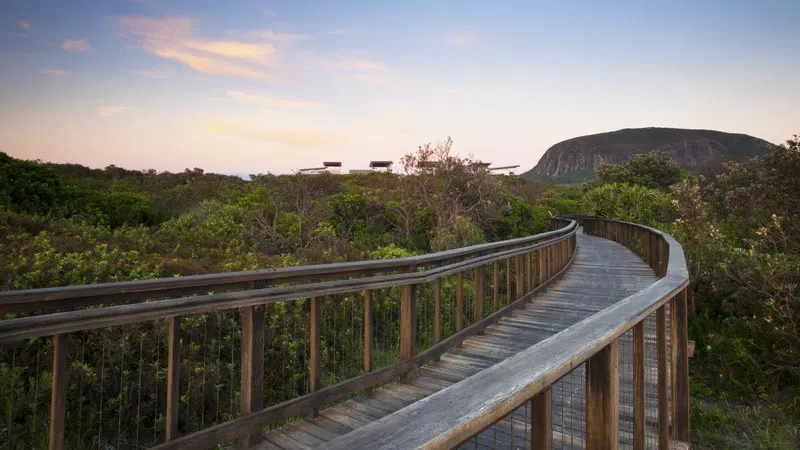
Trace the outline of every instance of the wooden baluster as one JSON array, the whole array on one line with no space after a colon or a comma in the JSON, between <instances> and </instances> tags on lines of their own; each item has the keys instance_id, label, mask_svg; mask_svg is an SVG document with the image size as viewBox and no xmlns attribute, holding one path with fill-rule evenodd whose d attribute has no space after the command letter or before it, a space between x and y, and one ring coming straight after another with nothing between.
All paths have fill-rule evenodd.
<instances>
[{"instance_id":1,"label":"wooden baluster","mask_svg":"<svg viewBox=\"0 0 800 450\"><path fill-rule=\"evenodd\" d=\"M66 333L53 336L53 364L50 418L49 433L49 450L62 450L64 445L66 410L66 390L68 382L68 372L67 359L68 349L67 345L68 337Z\"/></svg>"},{"instance_id":2,"label":"wooden baluster","mask_svg":"<svg viewBox=\"0 0 800 450\"><path fill-rule=\"evenodd\" d=\"M416 304L415 285L401 285L400 322L401 322L400 335L400 355L401 359L409 358L415 356L416 332Z\"/></svg>"},{"instance_id":3,"label":"wooden baluster","mask_svg":"<svg viewBox=\"0 0 800 450\"><path fill-rule=\"evenodd\" d=\"M560 243L556 243L552 245L553 251L553 270L552 274L554 275L558 272L559 268L560 260Z\"/></svg>"},{"instance_id":4,"label":"wooden baluster","mask_svg":"<svg viewBox=\"0 0 800 450\"><path fill-rule=\"evenodd\" d=\"M309 389L312 393L321 388L320 381L321 347L320 334L321 306L321 299L313 296L310 300L310 384ZM318 417L319 413L319 408L314 408L312 413L313 417Z\"/></svg>"},{"instance_id":5,"label":"wooden baluster","mask_svg":"<svg viewBox=\"0 0 800 450\"><path fill-rule=\"evenodd\" d=\"M364 317L363 321L364 325L364 352L363 357L364 369L364 373L368 373L372 371L373 353L373 299L372 290L364 290Z\"/></svg>"},{"instance_id":6,"label":"wooden baluster","mask_svg":"<svg viewBox=\"0 0 800 450\"><path fill-rule=\"evenodd\" d=\"M511 258L507 258L505 267L506 283L506 291L505 306L512 302L511 298L512 294L512 279L511 262Z\"/></svg>"},{"instance_id":7,"label":"wooden baluster","mask_svg":"<svg viewBox=\"0 0 800 450\"><path fill-rule=\"evenodd\" d=\"M532 252L527 252L525 255L526 260L527 272L527 280L528 291L532 290L535 286L534 277L534 266L532 256Z\"/></svg>"},{"instance_id":8,"label":"wooden baluster","mask_svg":"<svg viewBox=\"0 0 800 450\"><path fill-rule=\"evenodd\" d=\"M645 335L644 320L635 325L633 331L633 393L634 427L633 434L634 442L634 450L645 450L645 341Z\"/></svg>"},{"instance_id":9,"label":"wooden baluster","mask_svg":"<svg viewBox=\"0 0 800 450\"><path fill-rule=\"evenodd\" d=\"M517 255L515 258L515 300L521 298L524 294L524 273L522 257L521 255Z\"/></svg>"},{"instance_id":10,"label":"wooden baluster","mask_svg":"<svg viewBox=\"0 0 800 450\"><path fill-rule=\"evenodd\" d=\"M551 275L555 275L556 274L558 270L559 256L559 247L559 243L555 243L551 245L552 251L552 270Z\"/></svg>"},{"instance_id":11,"label":"wooden baluster","mask_svg":"<svg viewBox=\"0 0 800 450\"><path fill-rule=\"evenodd\" d=\"M474 294L473 317L473 323L476 323L481 320L484 316L485 293L484 290L484 270L483 266L478 266L473 269L473 288Z\"/></svg>"},{"instance_id":12,"label":"wooden baluster","mask_svg":"<svg viewBox=\"0 0 800 450\"><path fill-rule=\"evenodd\" d=\"M671 440L676 440L676 412L675 395L677 391L677 379L676 375L677 369L677 333L675 321L675 299L674 297L667 302L668 308L667 313L667 319L669 339L668 352L670 389L669 393L670 401L670 436Z\"/></svg>"},{"instance_id":13,"label":"wooden baluster","mask_svg":"<svg viewBox=\"0 0 800 450\"><path fill-rule=\"evenodd\" d=\"M434 315L433 319L434 337L434 344L441 342L441 279L437 278L434 282L433 286L434 296Z\"/></svg>"},{"instance_id":14,"label":"wooden baluster","mask_svg":"<svg viewBox=\"0 0 800 450\"><path fill-rule=\"evenodd\" d=\"M168 341L168 363L166 405L166 441L170 441L178 437L178 420L179 398L179 378L181 353L180 338L180 317L176 316L169 318Z\"/></svg>"},{"instance_id":15,"label":"wooden baluster","mask_svg":"<svg viewBox=\"0 0 800 450\"><path fill-rule=\"evenodd\" d=\"M548 387L546 390L533 397L530 404L531 416L531 448L538 450L550 450L552 447L552 389Z\"/></svg>"},{"instance_id":16,"label":"wooden baluster","mask_svg":"<svg viewBox=\"0 0 800 450\"><path fill-rule=\"evenodd\" d=\"M665 306L661 306L656 313L657 356L658 364L658 392L659 450L668 450L669 446L669 402L667 397L670 384L667 371L667 366L670 362L667 353L667 342L666 313Z\"/></svg>"},{"instance_id":17,"label":"wooden baluster","mask_svg":"<svg viewBox=\"0 0 800 450\"><path fill-rule=\"evenodd\" d=\"M676 350L676 361L673 374L676 389L673 393L673 417L674 437L679 441L688 443L690 439L690 405L688 351L687 290L683 289L673 300L674 309L672 310L674 338L672 345Z\"/></svg>"},{"instance_id":18,"label":"wooden baluster","mask_svg":"<svg viewBox=\"0 0 800 450\"><path fill-rule=\"evenodd\" d=\"M544 249L537 250L538 256L538 268L539 284L545 283L546 279L546 257Z\"/></svg>"},{"instance_id":19,"label":"wooden baluster","mask_svg":"<svg viewBox=\"0 0 800 450\"><path fill-rule=\"evenodd\" d=\"M500 279L499 264L496 260L493 264L493 280L492 285L493 289L492 308L493 313L499 311L500 285Z\"/></svg>"},{"instance_id":20,"label":"wooden baluster","mask_svg":"<svg viewBox=\"0 0 800 450\"><path fill-rule=\"evenodd\" d=\"M619 415L618 356L618 341L615 340L589 359L586 364L586 450L613 450L618 448L619 436Z\"/></svg>"},{"instance_id":21,"label":"wooden baluster","mask_svg":"<svg viewBox=\"0 0 800 450\"><path fill-rule=\"evenodd\" d=\"M463 326L463 316L462 318L463 310L463 273L459 272L457 275L456 290L456 299L455 324L456 332L460 331Z\"/></svg>"}]
</instances>

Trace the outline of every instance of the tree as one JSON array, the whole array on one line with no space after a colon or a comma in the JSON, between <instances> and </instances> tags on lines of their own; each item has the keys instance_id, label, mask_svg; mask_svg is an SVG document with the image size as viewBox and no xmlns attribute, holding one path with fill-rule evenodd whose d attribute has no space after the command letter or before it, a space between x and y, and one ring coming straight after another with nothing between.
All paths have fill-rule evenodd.
<instances>
[{"instance_id":1,"label":"tree","mask_svg":"<svg viewBox=\"0 0 800 450\"><path fill-rule=\"evenodd\" d=\"M635 155L625 162L618 164L603 164L597 169L598 184L625 183L657 189L668 190L670 186L680 181L682 177L681 169L667 154L660 152L653 152Z\"/></svg>"},{"instance_id":2,"label":"tree","mask_svg":"<svg viewBox=\"0 0 800 450\"><path fill-rule=\"evenodd\" d=\"M433 145L429 143L418 147L417 152L405 155L401 161L407 175L413 177L409 185L436 217L436 229L444 228L452 224L456 217L462 216L468 217L479 225L490 223L499 216L505 206L504 197L504 187L498 178L492 176L486 167L470 157L462 158L452 152L453 139L448 137L446 141Z\"/></svg>"}]
</instances>

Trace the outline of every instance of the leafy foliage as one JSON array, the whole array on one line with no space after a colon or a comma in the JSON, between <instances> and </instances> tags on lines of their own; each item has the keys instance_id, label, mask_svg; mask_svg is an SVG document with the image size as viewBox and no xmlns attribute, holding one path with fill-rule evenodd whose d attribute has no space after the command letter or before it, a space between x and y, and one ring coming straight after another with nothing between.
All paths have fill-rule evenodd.
<instances>
[{"instance_id":1,"label":"leafy foliage","mask_svg":"<svg viewBox=\"0 0 800 450\"><path fill-rule=\"evenodd\" d=\"M792 424L800 423L800 251L800 206L798 202L800 161L797 136L784 145L760 157L740 162L731 162L697 177L689 176L677 183L673 177L657 185L626 168L610 167L605 170L607 183L617 177L640 185L610 183L586 186L585 202L588 212L614 218L650 224L669 231L683 244L689 265L692 291L690 295L690 338L697 342L697 354L691 365L696 397L735 402L746 407L728 406L724 409L693 406L693 439L699 448L797 448L798 428Z\"/></svg>"},{"instance_id":2,"label":"leafy foliage","mask_svg":"<svg viewBox=\"0 0 800 450\"><path fill-rule=\"evenodd\" d=\"M597 180L587 184L590 188L599 184L624 183L646 187L652 189L659 189L666 190L682 178L681 168L665 153L652 152L632 156L629 160L616 165L606 164L601 165L597 171Z\"/></svg>"}]
</instances>

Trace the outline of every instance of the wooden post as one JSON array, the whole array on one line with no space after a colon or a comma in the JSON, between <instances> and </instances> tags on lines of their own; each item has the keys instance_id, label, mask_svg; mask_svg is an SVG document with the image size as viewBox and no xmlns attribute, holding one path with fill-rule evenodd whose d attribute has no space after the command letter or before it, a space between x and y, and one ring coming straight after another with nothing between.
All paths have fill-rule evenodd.
<instances>
[{"instance_id":1,"label":"wooden post","mask_svg":"<svg viewBox=\"0 0 800 450\"><path fill-rule=\"evenodd\" d=\"M433 319L434 337L434 343L439 343L441 340L441 279L437 278L434 282L433 286L434 294L434 315Z\"/></svg>"},{"instance_id":2,"label":"wooden post","mask_svg":"<svg viewBox=\"0 0 800 450\"><path fill-rule=\"evenodd\" d=\"M455 320L455 324L456 332L460 331L463 327L463 316L462 318L463 310L463 273L459 272L457 275L456 290L456 303Z\"/></svg>"},{"instance_id":3,"label":"wooden post","mask_svg":"<svg viewBox=\"0 0 800 450\"><path fill-rule=\"evenodd\" d=\"M496 260L493 264L493 281L492 285L493 289L492 308L492 313L497 312L499 309L500 285L499 286L500 280L499 264Z\"/></svg>"},{"instance_id":4,"label":"wooden post","mask_svg":"<svg viewBox=\"0 0 800 450\"><path fill-rule=\"evenodd\" d=\"M263 306L242 307L242 330L241 373L241 415L247 415L263 409L264 341L265 316ZM243 444L250 446L259 439L260 434L258 429L251 435L243 438Z\"/></svg>"},{"instance_id":5,"label":"wooden post","mask_svg":"<svg viewBox=\"0 0 800 450\"><path fill-rule=\"evenodd\" d=\"M552 446L552 390L549 386L546 390L533 397L530 404L531 416L531 449L542 450L550 450Z\"/></svg>"},{"instance_id":6,"label":"wooden post","mask_svg":"<svg viewBox=\"0 0 800 450\"><path fill-rule=\"evenodd\" d=\"M670 419L669 408L669 402L667 397L670 384L667 371L667 366L670 362L668 358L667 351L666 311L665 306L661 306L656 312L657 344L658 376L658 392L659 450L668 450L669 446L669 423Z\"/></svg>"},{"instance_id":7,"label":"wooden post","mask_svg":"<svg viewBox=\"0 0 800 450\"><path fill-rule=\"evenodd\" d=\"M372 371L372 362L373 358L372 354L373 348L373 337L372 333L373 329L373 301L372 290L364 290L364 317L363 321L364 325L364 352L363 357L364 369L364 373L368 373Z\"/></svg>"},{"instance_id":8,"label":"wooden post","mask_svg":"<svg viewBox=\"0 0 800 450\"><path fill-rule=\"evenodd\" d=\"M506 261L505 276L506 274L506 290L505 305L511 304L512 288L512 277L511 262L511 258L507 258Z\"/></svg>"},{"instance_id":9,"label":"wooden post","mask_svg":"<svg viewBox=\"0 0 800 450\"><path fill-rule=\"evenodd\" d=\"M589 359L586 364L586 450L614 450L618 448L619 438L619 421L618 350L618 341L615 340Z\"/></svg>"},{"instance_id":10,"label":"wooden post","mask_svg":"<svg viewBox=\"0 0 800 450\"><path fill-rule=\"evenodd\" d=\"M321 388L320 381L321 346L320 337L321 299L313 296L310 300L310 387L310 392L314 392ZM319 408L314 408L312 415L316 418L319 414Z\"/></svg>"},{"instance_id":11,"label":"wooden post","mask_svg":"<svg viewBox=\"0 0 800 450\"><path fill-rule=\"evenodd\" d=\"M688 348L687 292L684 288L673 300L674 308L672 312L675 341L671 344L676 350L676 362L673 373L676 389L673 393L673 407L674 415L673 425L675 438L679 441L690 442L690 402L689 381Z\"/></svg>"},{"instance_id":12,"label":"wooden post","mask_svg":"<svg viewBox=\"0 0 800 450\"><path fill-rule=\"evenodd\" d=\"M168 362L166 410L166 442L178 438L179 384L180 360L181 347L180 344L180 317L177 316L169 318L168 342Z\"/></svg>"},{"instance_id":13,"label":"wooden post","mask_svg":"<svg viewBox=\"0 0 800 450\"><path fill-rule=\"evenodd\" d=\"M400 332L400 354L401 360L415 356L416 330L416 324L415 285L403 285L401 288L400 321L401 325Z\"/></svg>"},{"instance_id":14,"label":"wooden post","mask_svg":"<svg viewBox=\"0 0 800 450\"><path fill-rule=\"evenodd\" d=\"M242 338L242 366L241 382L242 392L241 411L242 415L260 411L263 407L263 385L264 363L264 326L265 318L262 305L242 308L242 321L243 325Z\"/></svg>"},{"instance_id":15,"label":"wooden post","mask_svg":"<svg viewBox=\"0 0 800 450\"><path fill-rule=\"evenodd\" d=\"M645 340L645 335L644 320L635 325L633 329L633 395L634 423L633 438L634 450L645 450Z\"/></svg>"},{"instance_id":16,"label":"wooden post","mask_svg":"<svg viewBox=\"0 0 800 450\"><path fill-rule=\"evenodd\" d=\"M53 365L51 401L49 435L49 450L62 450L64 445L66 410L66 389L68 381L67 352L68 353L67 345L68 335L66 334L53 335Z\"/></svg>"},{"instance_id":17,"label":"wooden post","mask_svg":"<svg viewBox=\"0 0 800 450\"><path fill-rule=\"evenodd\" d=\"M478 266L473 269L473 288L474 294L473 317L473 323L476 323L481 320L484 316L485 293L484 290L484 270L483 266Z\"/></svg>"}]
</instances>

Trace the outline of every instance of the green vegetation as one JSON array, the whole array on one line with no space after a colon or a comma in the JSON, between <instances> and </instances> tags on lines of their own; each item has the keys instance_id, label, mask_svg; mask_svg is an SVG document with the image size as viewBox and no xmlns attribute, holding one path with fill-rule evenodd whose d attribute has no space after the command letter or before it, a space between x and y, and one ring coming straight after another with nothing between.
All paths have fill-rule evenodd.
<instances>
[{"instance_id":1,"label":"green vegetation","mask_svg":"<svg viewBox=\"0 0 800 450\"><path fill-rule=\"evenodd\" d=\"M800 216L800 151L797 138L761 157L723 165L698 176L683 172L663 154L641 155L623 164L602 167L599 178L578 188L564 188L519 178L495 176L451 152L452 142L423 146L402 160L407 176L386 174L293 176L253 175L249 181L195 169L176 174L124 170L113 166L100 170L19 160L0 153L0 281L3 289L23 289L365 259L393 258L543 232L552 214L588 214L649 224L673 234L684 246L691 273L690 336L698 345L691 364L693 448L798 449L800 414ZM160 322L71 334L68 449L95 446L143 447L163 438L167 323ZM182 319L181 432L188 432L235 417L239 407L240 318L235 310ZM8 448L39 448L46 442L50 339L35 339L0 350L0 442L12 442ZM308 393L308 309L304 302L281 302L269 306L267 370L280 376L266 378L267 405ZM363 303L359 296L347 294L324 300L322 325L322 384L328 385L361 373ZM378 368L397 360L397 292L375 290L375 363ZM455 284L444 279L442 301L453 301ZM431 344L431 336L421 331L418 342L422 349ZM444 336L453 332L453 317L444 317ZM425 171L418 168L420 160L438 162ZM419 305L419 318L431 313ZM419 298L432 296L421 288Z\"/></svg>"},{"instance_id":2,"label":"green vegetation","mask_svg":"<svg viewBox=\"0 0 800 450\"><path fill-rule=\"evenodd\" d=\"M648 224L672 233L684 246L692 280L690 300L690 339L696 340L697 350L691 366L693 400L692 425L694 448L791 449L800 447L800 318L800 190L800 143L796 135L784 145L763 156L740 162L728 162L699 176L685 174L679 178L679 168L657 155L640 156L617 166L604 168L601 179L585 184L585 205L587 213Z\"/></svg>"},{"instance_id":3,"label":"green vegetation","mask_svg":"<svg viewBox=\"0 0 800 450\"><path fill-rule=\"evenodd\" d=\"M555 188L512 177L496 176L451 152L452 140L438 145L425 145L403 160L407 175L253 175L249 181L190 168L181 173L127 170L112 166L101 170L20 160L0 153L0 286L4 289L26 289L357 260L400 257L547 231L551 215L577 212L580 191ZM146 323L70 334L67 448L103 447L142 448L164 439L167 322ZM180 432L187 433L237 416L240 398L239 379L241 320L237 310L182 318L182 331ZM46 445L52 339L42 338L0 348L0 449L41 448ZM264 377L267 406L308 392L308 304L300 301L275 303L268 307L266 370L274 376ZM363 302L359 293L325 298L322 308L322 383L327 386L361 373ZM374 291L375 365L381 367L398 360L399 306L397 289ZM444 309L454 310L455 280L442 280ZM432 344L430 326L417 337L420 349ZM432 301L419 301L420 320L431 316ZM444 316L443 336L454 333L454 317ZM421 160L437 162L436 167L425 172L416 167ZM433 298L429 289L419 289L418 298ZM472 293L471 280L466 280L465 295ZM464 313L471 318L471 304Z\"/></svg>"}]
</instances>

